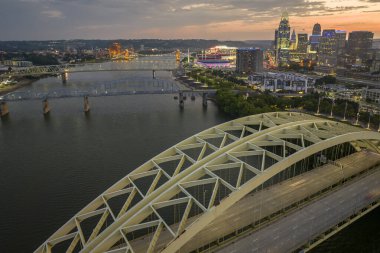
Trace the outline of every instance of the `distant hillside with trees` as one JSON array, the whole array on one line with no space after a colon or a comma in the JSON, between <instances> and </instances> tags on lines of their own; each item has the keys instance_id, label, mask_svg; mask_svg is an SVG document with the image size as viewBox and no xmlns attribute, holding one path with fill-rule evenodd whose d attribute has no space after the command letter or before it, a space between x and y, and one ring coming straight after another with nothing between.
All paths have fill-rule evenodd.
<instances>
[{"instance_id":1,"label":"distant hillside with trees","mask_svg":"<svg viewBox=\"0 0 380 253\"><path fill-rule=\"evenodd\" d=\"M125 48L133 48L138 51L143 44L145 49L155 48L163 50L168 49L180 49L184 50L188 48L195 50L205 49L219 45L225 45L235 47L251 47L270 48L272 41L261 40L243 41L223 41L215 40L193 39L185 39L187 40L179 39L168 40L154 39L132 39L130 40L122 39L116 40L61 40L39 41L0 41L0 51L11 52L28 52L36 50L58 50L62 51L68 48L83 49L103 48L107 48L114 42L119 42Z\"/></svg>"}]
</instances>

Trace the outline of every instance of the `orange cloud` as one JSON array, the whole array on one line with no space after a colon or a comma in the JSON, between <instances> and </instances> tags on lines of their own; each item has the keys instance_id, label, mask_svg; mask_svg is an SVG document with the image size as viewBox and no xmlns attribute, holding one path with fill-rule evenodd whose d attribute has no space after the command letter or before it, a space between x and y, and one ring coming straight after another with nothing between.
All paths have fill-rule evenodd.
<instances>
[{"instance_id":1,"label":"orange cloud","mask_svg":"<svg viewBox=\"0 0 380 253\"><path fill-rule=\"evenodd\" d=\"M200 38L211 39L236 40L273 39L274 31L278 26L279 22L279 18L274 20L262 21L257 22L244 20L238 20L223 22L213 22L202 25L190 25L177 28L165 28L159 27L147 29L140 32L140 35L163 38ZM327 16L290 17L290 23L291 27L296 29L296 32L305 32L310 34L313 26L317 22L321 24L323 29L334 29L345 30L349 32L357 30L366 30L374 32L376 37L380 37L380 22L379 13L371 12L368 13L342 14Z\"/></svg>"}]
</instances>

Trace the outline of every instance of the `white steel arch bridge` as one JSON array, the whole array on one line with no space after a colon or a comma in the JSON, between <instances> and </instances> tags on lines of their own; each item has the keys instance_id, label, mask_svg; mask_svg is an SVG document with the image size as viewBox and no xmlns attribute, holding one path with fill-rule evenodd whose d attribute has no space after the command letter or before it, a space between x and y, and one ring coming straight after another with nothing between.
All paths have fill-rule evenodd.
<instances>
[{"instance_id":1,"label":"white steel arch bridge","mask_svg":"<svg viewBox=\"0 0 380 253\"><path fill-rule=\"evenodd\" d=\"M250 195L265 188L306 172L327 163L338 164L338 160L355 155L368 162L362 166L378 166L380 162L380 134L343 123L320 118L307 114L288 112L277 112L249 116L238 119L210 128L191 137L166 150L131 172L100 195L60 228L34 252L57 252L61 249L66 252L188 252L199 250L206 243L201 239L208 236L214 240L218 239L220 231L208 232L230 210ZM120 200L116 206L116 199ZM342 173L346 171L341 167Z\"/></svg>"}]
</instances>

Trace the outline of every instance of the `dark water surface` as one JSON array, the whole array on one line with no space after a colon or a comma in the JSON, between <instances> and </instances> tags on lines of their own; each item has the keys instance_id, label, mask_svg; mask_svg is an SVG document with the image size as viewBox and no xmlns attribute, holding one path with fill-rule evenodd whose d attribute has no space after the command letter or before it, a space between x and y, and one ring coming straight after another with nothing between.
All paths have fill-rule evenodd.
<instances>
[{"instance_id":1,"label":"dark water surface","mask_svg":"<svg viewBox=\"0 0 380 253\"><path fill-rule=\"evenodd\" d=\"M50 104L52 108L50 117L46 119L42 116L40 101L10 103L11 116L0 124L0 174L1 193L0 203L1 211L0 234L0 252L31 252L52 233L84 206L114 183L147 160L180 141L198 132L227 120L211 102L206 110L203 109L200 97L195 101L188 101L184 110L180 110L172 95L138 95L130 96L91 98L91 113L87 118L82 111L82 100L77 98L52 100Z\"/></svg>"},{"instance_id":2,"label":"dark water surface","mask_svg":"<svg viewBox=\"0 0 380 253\"><path fill-rule=\"evenodd\" d=\"M87 117L83 112L83 101L79 98L71 98L50 100L51 112L49 117L45 118L42 114L42 101L26 101L9 103L10 117L0 122L0 252L32 252L63 224L88 203L114 183L144 162L178 142L198 132L230 119L219 111L211 102L206 110L202 108L202 102L200 96L194 101L187 100L184 110L180 110L172 95L136 95L132 96L104 97L90 98L91 112ZM379 252L380 211L379 210L354 225L345 232L339 234L313 252ZM127 78L125 73L100 73L93 74L82 73L71 75L67 86L85 85L97 81ZM27 89L46 90L52 85L57 88L61 84L58 78L48 78L37 82ZM358 244L365 243L372 245L365 251L350 250L359 248ZM354 246L339 250L348 240Z\"/></svg>"}]
</instances>

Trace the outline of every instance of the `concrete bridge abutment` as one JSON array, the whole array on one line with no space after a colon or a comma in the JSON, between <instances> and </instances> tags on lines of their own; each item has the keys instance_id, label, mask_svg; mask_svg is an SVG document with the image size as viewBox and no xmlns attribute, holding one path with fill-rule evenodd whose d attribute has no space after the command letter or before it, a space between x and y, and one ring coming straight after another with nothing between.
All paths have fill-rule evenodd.
<instances>
[{"instance_id":1,"label":"concrete bridge abutment","mask_svg":"<svg viewBox=\"0 0 380 253\"><path fill-rule=\"evenodd\" d=\"M43 104L42 109L43 109L43 113L44 115L48 115L50 112L50 107L47 99L44 99L42 103Z\"/></svg>"},{"instance_id":2,"label":"concrete bridge abutment","mask_svg":"<svg viewBox=\"0 0 380 253\"><path fill-rule=\"evenodd\" d=\"M203 93L202 96L202 101L203 107L207 107L207 102L208 94L207 93Z\"/></svg>"},{"instance_id":3,"label":"concrete bridge abutment","mask_svg":"<svg viewBox=\"0 0 380 253\"><path fill-rule=\"evenodd\" d=\"M179 95L179 104L180 108L184 108L184 97L183 92L180 92Z\"/></svg>"},{"instance_id":4,"label":"concrete bridge abutment","mask_svg":"<svg viewBox=\"0 0 380 253\"><path fill-rule=\"evenodd\" d=\"M67 82L67 73L63 72L65 73L61 73L61 79L63 84L66 84Z\"/></svg>"},{"instance_id":5,"label":"concrete bridge abutment","mask_svg":"<svg viewBox=\"0 0 380 253\"><path fill-rule=\"evenodd\" d=\"M5 101L2 101L0 104L0 117L5 117L9 114L9 110L8 105Z\"/></svg>"},{"instance_id":6,"label":"concrete bridge abutment","mask_svg":"<svg viewBox=\"0 0 380 253\"><path fill-rule=\"evenodd\" d=\"M84 99L84 111L85 113L89 113L90 111L90 107L89 100L88 96L85 96Z\"/></svg>"}]
</instances>

